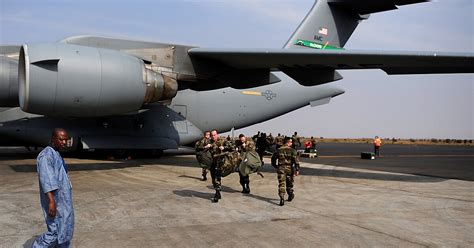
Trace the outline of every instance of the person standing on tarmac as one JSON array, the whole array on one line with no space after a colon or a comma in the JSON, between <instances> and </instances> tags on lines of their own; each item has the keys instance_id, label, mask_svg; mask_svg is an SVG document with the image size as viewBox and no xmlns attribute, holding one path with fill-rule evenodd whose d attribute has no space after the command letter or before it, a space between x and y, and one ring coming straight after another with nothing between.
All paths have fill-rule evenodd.
<instances>
[{"instance_id":1,"label":"person standing on tarmac","mask_svg":"<svg viewBox=\"0 0 474 248\"><path fill-rule=\"evenodd\" d=\"M312 148L316 148L317 142L316 138L315 138L312 136L310 140L311 140Z\"/></svg>"},{"instance_id":2,"label":"person standing on tarmac","mask_svg":"<svg viewBox=\"0 0 474 248\"><path fill-rule=\"evenodd\" d=\"M233 142L229 141L225 138L218 136L217 130L212 130L210 134L211 134L211 140L210 142L211 146L210 151L213 158L213 162L210 169L211 173L211 177L213 186L216 191L214 196L211 201L217 203L221 198L221 171L218 167L218 161L222 158L221 154L225 152L235 151L235 146Z\"/></svg>"},{"instance_id":3,"label":"person standing on tarmac","mask_svg":"<svg viewBox=\"0 0 474 248\"><path fill-rule=\"evenodd\" d=\"M267 137L265 133L261 133L259 137L257 138L256 145L257 152L259 155L263 166L264 163L263 158L265 151L266 150L268 146Z\"/></svg>"},{"instance_id":4,"label":"person standing on tarmac","mask_svg":"<svg viewBox=\"0 0 474 248\"><path fill-rule=\"evenodd\" d=\"M292 147L293 149L297 149L301 146L300 139L296 131L295 131L293 136L292 137L292 144L293 142Z\"/></svg>"},{"instance_id":5,"label":"person standing on tarmac","mask_svg":"<svg viewBox=\"0 0 474 248\"><path fill-rule=\"evenodd\" d=\"M283 146L284 139L285 137L279 133L278 133L277 137L275 139L276 146L276 150L277 150L282 146Z\"/></svg>"},{"instance_id":6,"label":"person standing on tarmac","mask_svg":"<svg viewBox=\"0 0 474 248\"><path fill-rule=\"evenodd\" d=\"M67 148L67 141L69 138L67 133L64 129L56 128L53 132L51 140L51 146L48 146L41 151L37 158L37 170L39 183L40 199L44 217L47 227L47 231L45 232L34 241L32 247L70 247L74 229L74 212L72 194L72 187L68 173L68 169L64 161L59 152Z\"/></svg>"},{"instance_id":7,"label":"person standing on tarmac","mask_svg":"<svg viewBox=\"0 0 474 248\"><path fill-rule=\"evenodd\" d=\"M299 176L300 165L298 156L296 150L292 148L292 139L287 136L284 140L284 145L277 150L273 155L271 160L272 162L272 166L277 169L277 176L279 184L278 188L279 188L278 192L280 199L280 206L284 206L284 199L285 193L288 193L288 200L289 202L293 200L295 196L293 188L294 180L294 176Z\"/></svg>"},{"instance_id":8,"label":"person standing on tarmac","mask_svg":"<svg viewBox=\"0 0 474 248\"><path fill-rule=\"evenodd\" d=\"M247 139L244 134L240 134L238 140L236 140L236 149L242 156L242 153L250 151L255 151L256 147L254 142L250 139ZM241 173L239 173L240 181L240 183L242 187L243 188L242 193L248 194L250 193L250 189L249 185L250 181L249 179L249 175L243 177Z\"/></svg>"},{"instance_id":9,"label":"person standing on tarmac","mask_svg":"<svg viewBox=\"0 0 474 248\"><path fill-rule=\"evenodd\" d=\"M375 138L373 142L374 146L374 152L376 157L379 157L380 155L380 149L382 144L382 140L377 136L375 136Z\"/></svg>"},{"instance_id":10,"label":"person standing on tarmac","mask_svg":"<svg viewBox=\"0 0 474 248\"><path fill-rule=\"evenodd\" d=\"M204 133L204 137L200 140L196 142L195 147L196 152L202 152L207 150L211 147L210 140L210 133L211 132L207 131ZM205 181L207 180L207 170L206 168L202 168L202 180Z\"/></svg>"}]
</instances>

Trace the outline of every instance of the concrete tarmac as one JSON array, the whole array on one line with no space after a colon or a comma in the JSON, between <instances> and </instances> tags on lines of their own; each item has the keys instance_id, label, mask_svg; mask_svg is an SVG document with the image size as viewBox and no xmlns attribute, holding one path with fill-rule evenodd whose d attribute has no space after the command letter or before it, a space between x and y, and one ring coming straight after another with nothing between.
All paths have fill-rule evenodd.
<instances>
[{"instance_id":1,"label":"concrete tarmac","mask_svg":"<svg viewBox=\"0 0 474 248\"><path fill-rule=\"evenodd\" d=\"M65 158L70 168L76 217L73 247L349 247L474 247L474 182L470 180L451 179L447 177L427 176L396 170L400 168L409 169L404 164L414 159L410 166L415 168L424 157L393 157L390 163L382 164L389 156L373 161L365 161L354 158L340 158L323 157L302 162L302 175L296 178L295 189L296 198L282 207L278 206L276 173L269 165L269 158L265 159L262 178L255 174L251 175L251 195L242 194L238 176L234 173L223 179L223 199L218 203L210 203L213 191L209 180L205 182L200 180L201 169L197 167L194 155L187 153L168 153L160 159L104 160L93 158ZM0 148L0 247L28 247L36 236L46 230L40 207L35 160L36 154L20 149ZM443 166L434 168L432 173L442 175L450 166ZM353 159L359 163L353 166L342 159ZM455 165L458 157L444 157ZM385 169L379 169L369 162L380 163ZM473 164L465 169L465 173L471 173Z\"/></svg>"}]
</instances>

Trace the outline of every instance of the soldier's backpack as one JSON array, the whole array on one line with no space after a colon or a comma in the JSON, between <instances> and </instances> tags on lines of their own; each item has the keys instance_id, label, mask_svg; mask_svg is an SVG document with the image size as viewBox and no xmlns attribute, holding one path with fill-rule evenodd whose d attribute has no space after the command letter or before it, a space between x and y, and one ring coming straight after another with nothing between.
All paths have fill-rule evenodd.
<instances>
[{"instance_id":1,"label":"soldier's backpack","mask_svg":"<svg viewBox=\"0 0 474 248\"><path fill-rule=\"evenodd\" d=\"M200 152L196 152L196 157L198 161L201 168L210 169L211 166L213 161L211 153L208 151L198 151Z\"/></svg>"},{"instance_id":2,"label":"soldier's backpack","mask_svg":"<svg viewBox=\"0 0 474 248\"><path fill-rule=\"evenodd\" d=\"M248 176L249 174L257 172L258 170L262 165L259 154L255 151L249 151L242 154L242 160L239 166L239 171L242 176Z\"/></svg>"},{"instance_id":3,"label":"soldier's backpack","mask_svg":"<svg viewBox=\"0 0 474 248\"><path fill-rule=\"evenodd\" d=\"M217 168L219 169L221 173L221 177L225 177L232 173L237 171L240 163L241 159L238 153L236 152L227 152L220 155L217 164Z\"/></svg>"}]
</instances>

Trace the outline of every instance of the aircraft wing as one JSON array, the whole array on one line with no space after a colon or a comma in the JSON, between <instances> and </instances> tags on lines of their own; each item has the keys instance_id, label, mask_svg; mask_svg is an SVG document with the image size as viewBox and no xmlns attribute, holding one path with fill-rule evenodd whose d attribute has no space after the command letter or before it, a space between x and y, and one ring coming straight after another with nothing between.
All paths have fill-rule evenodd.
<instances>
[{"instance_id":1,"label":"aircraft wing","mask_svg":"<svg viewBox=\"0 0 474 248\"><path fill-rule=\"evenodd\" d=\"M250 49L219 49L191 48L188 53L193 58L199 58L209 60L229 66L238 69L250 70L251 69L269 69L274 71L297 70L305 71L331 69L335 70L356 69L380 69L384 71L388 74L419 74L474 73L474 53L418 52L396 52L374 51L338 50L315 50L279 49L270 50Z\"/></svg>"},{"instance_id":2,"label":"aircraft wing","mask_svg":"<svg viewBox=\"0 0 474 248\"><path fill-rule=\"evenodd\" d=\"M375 0L377 1L371 0L328 0L328 4L334 6L342 8L353 13L357 13L362 15L384 11L397 9L397 6L406 5L423 2L427 2L430 0Z\"/></svg>"}]
</instances>

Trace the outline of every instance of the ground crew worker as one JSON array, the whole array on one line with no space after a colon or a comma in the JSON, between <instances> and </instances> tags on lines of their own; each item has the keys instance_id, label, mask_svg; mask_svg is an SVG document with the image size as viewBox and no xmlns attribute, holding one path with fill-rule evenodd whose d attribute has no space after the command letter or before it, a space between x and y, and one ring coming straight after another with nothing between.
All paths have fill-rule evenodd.
<instances>
[{"instance_id":1,"label":"ground crew worker","mask_svg":"<svg viewBox=\"0 0 474 248\"><path fill-rule=\"evenodd\" d=\"M304 142L305 152L309 152L312 147L312 143L311 140L307 140Z\"/></svg>"},{"instance_id":2,"label":"ground crew worker","mask_svg":"<svg viewBox=\"0 0 474 248\"><path fill-rule=\"evenodd\" d=\"M208 131L206 131L203 138L195 143L195 150L196 152L200 152L208 150L211 146L210 141L210 132ZM207 170L206 168L202 168L202 180L205 181L207 180Z\"/></svg>"},{"instance_id":3,"label":"ground crew worker","mask_svg":"<svg viewBox=\"0 0 474 248\"><path fill-rule=\"evenodd\" d=\"M219 167L218 169L218 163L222 153L230 151L235 151L235 146L233 142L229 141L225 138L218 136L217 130L211 130L211 144L210 151L213 158L213 162L211 166L211 177L213 186L216 191L215 195L212 199L213 202L218 202L221 197L221 172Z\"/></svg>"},{"instance_id":4,"label":"ground crew worker","mask_svg":"<svg viewBox=\"0 0 474 248\"><path fill-rule=\"evenodd\" d=\"M293 190L294 176L298 176L300 167L299 160L296 150L292 148L292 139L287 136L284 140L284 145L277 150L272 157L272 166L277 169L278 180L279 184L279 188L278 192L280 199L280 206L283 206L285 201L284 199L285 193L288 193L288 201L292 201L294 199L295 195Z\"/></svg>"},{"instance_id":5,"label":"ground crew worker","mask_svg":"<svg viewBox=\"0 0 474 248\"><path fill-rule=\"evenodd\" d=\"M376 135L373 143L374 145L374 152L377 158L378 157L380 156L380 148L382 144L382 140L377 136Z\"/></svg>"},{"instance_id":6,"label":"ground crew worker","mask_svg":"<svg viewBox=\"0 0 474 248\"><path fill-rule=\"evenodd\" d=\"M239 138L236 142L236 149L242 156L242 153L250 151L255 151L256 149L255 143L250 139L247 139L244 134L239 134ZM243 189L242 192L243 193L249 194L250 193L250 189L249 185L250 181L249 179L249 175L243 177L241 173L239 173L240 181L240 183Z\"/></svg>"}]
</instances>

